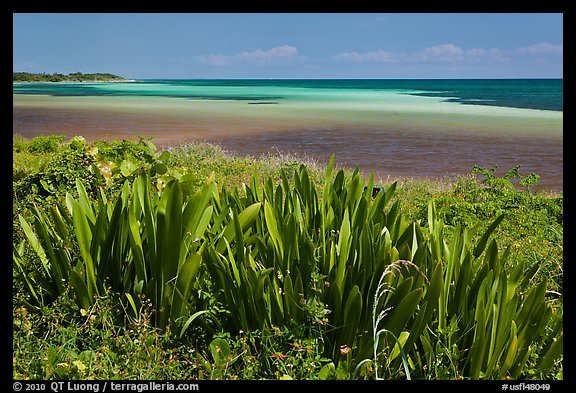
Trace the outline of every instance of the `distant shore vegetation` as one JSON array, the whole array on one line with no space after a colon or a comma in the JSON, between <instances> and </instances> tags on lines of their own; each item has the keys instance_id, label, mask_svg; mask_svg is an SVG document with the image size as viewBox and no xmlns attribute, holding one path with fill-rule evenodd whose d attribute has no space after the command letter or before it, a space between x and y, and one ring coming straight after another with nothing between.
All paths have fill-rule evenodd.
<instances>
[{"instance_id":1,"label":"distant shore vegetation","mask_svg":"<svg viewBox=\"0 0 576 393\"><path fill-rule=\"evenodd\" d=\"M109 81L126 81L127 79L123 77L109 73L89 73L85 74L78 72L68 74L52 73L54 74L40 73L18 72L13 72L13 82L86 82Z\"/></svg>"}]
</instances>

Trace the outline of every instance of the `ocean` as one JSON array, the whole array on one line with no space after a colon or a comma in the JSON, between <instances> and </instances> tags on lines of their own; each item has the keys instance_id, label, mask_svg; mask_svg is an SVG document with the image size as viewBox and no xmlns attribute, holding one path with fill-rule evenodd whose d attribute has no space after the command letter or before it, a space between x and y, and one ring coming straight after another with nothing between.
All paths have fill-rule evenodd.
<instances>
[{"instance_id":1,"label":"ocean","mask_svg":"<svg viewBox=\"0 0 576 393\"><path fill-rule=\"evenodd\" d=\"M442 177L470 173L474 165L490 167L496 164L504 172L516 165L521 165L520 173L536 172L541 176L540 187L557 190L563 189L563 79L417 80L327 79L187 80L155 79L124 83L13 83L13 133L28 137L51 133L69 136L82 135L88 139L152 137L157 146L164 147L195 141L214 142L235 154L256 156L264 154L290 153L326 162L333 153L338 164L361 169L365 174L373 170L382 183L401 177Z\"/></svg>"}]
</instances>

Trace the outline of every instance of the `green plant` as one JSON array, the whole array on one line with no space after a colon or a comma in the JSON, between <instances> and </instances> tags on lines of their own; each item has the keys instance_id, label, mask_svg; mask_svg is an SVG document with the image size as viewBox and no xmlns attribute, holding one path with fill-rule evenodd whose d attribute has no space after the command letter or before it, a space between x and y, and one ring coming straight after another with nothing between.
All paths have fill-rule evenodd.
<instances>
[{"instance_id":1,"label":"green plant","mask_svg":"<svg viewBox=\"0 0 576 393\"><path fill-rule=\"evenodd\" d=\"M163 328L167 326L169 319L181 323L188 310L188 297L193 279L196 275L201 261L198 251L202 243L197 239L201 239L212 214L212 208L207 206L210 196L215 190L213 185L194 195L184 205L178 181L170 182L160 197L150 192L149 176L145 173L133 182L131 202L129 184L125 183L120 196L114 204L108 202L102 190L97 206L92 204L81 182L77 181L78 202L69 193L66 198L67 209L60 204L50 208L50 219L41 209L34 207L36 235L26 220L20 216L20 221L30 245L42 263L44 269L41 274L30 272L22 258L23 244L14 249L14 263L30 294L37 304L45 304L45 292L50 300L65 292L69 283L75 291L75 298L79 307L86 310L92 305L98 295L106 292L109 285L113 291L125 294L129 308L137 317L139 300L137 295L144 294L150 298L157 309L155 324ZM73 226L76 242L71 243L69 225ZM78 263L74 247L78 248L82 263Z\"/></svg>"},{"instance_id":2,"label":"green plant","mask_svg":"<svg viewBox=\"0 0 576 393\"><path fill-rule=\"evenodd\" d=\"M126 180L133 181L143 172L149 173L151 183L157 191L161 191L169 181L175 178L167 174L168 168L164 162L170 158L170 152L165 150L160 154L158 154L156 145L151 142L151 138L146 138L140 137L138 143L126 141L116 141L112 142L102 141L97 141L93 147L95 149L98 161L96 165L98 175L102 181L102 183L107 185L110 189L115 190L120 187Z\"/></svg>"},{"instance_id":3,"label":"green plant","mask_svg":"<svg viewBox=\"0 0 576 393\"><path fill-rule=\"evenodd\" d=\"M62 145L65 137L56 135L49 135L47 136L39 136L32 138L29 142L27 147L27 151L31 153L52 153L56 152L58 148Z\"/></svg>"},{"instance_id":4,"label":"green plant","mask_svg":"<svg viewBox=\"0 0 576 393\"><path fill-rule=\"evenodd\" d=\"M412 332L403 331L398 334L398 332L403 326L397 324L401 319L386 320L389 312L397 308L403 313L410 315L409 307L408 303L415 303L417 296L412 296L412 292L404 297L398 295L404 291L401 285L396 286L397 291L396 295L400 298L400 303L394 305L388 302L392 297L388 295L394 291L388 276L398 274L403 277L403 270L409 271L410 268L419 269L409 261L403 261L399 260L388 266L383 273L378 283L374 297L374 301L372 309L372 325L373 359L364 359L357 364L354 371L354 377L365 363L371 362L374 370L375 379L381 379L379 373L379 364L381 360L379 359L380 341L381 337L393 344L393 349L385 343L385 350L387 351L383 357L388 368L398 355L401 356L406 377L410 380L410 373L406 355L403 350L405 343ZM386 325L386 328L381 328L381 325Z\"/></svg>"},{"instance_id":5,"label":"green plant","mask_svg":"<svg viewBox=\"0 0 576 393\"><path fill-rule=\"evenodd\" d=\"M333 174L333 158L326 169L323 185L317 186L305 166L284 168L278 177L260 177L256 168L243 188L218 188L212 176L194 193L176 178L157 188L147 170L131 173L115 198L102 188L92 197L79 180L75 180L76 198L71 192L51 206L32 208L33 218L19 217L26 242L13 244L13 269L29 298L18 300L35 312L64 297L74 301L81 316L89 315L108 293L116 299L129 323L141 325L142 332L156 331L181 343L195 343L208 349L198 354L198 374L227 379L243 364L252 365L245 375L264 375L269 378L308 377L316 369L318 378L445 378L526 378L535 367L542 376L557 370L562 355L563 331L560 295L550 293L547 280L534 281L538 270L512 258L511 247L501 253L493 235L509 220L501 213L484 226L445 225L434 201L428 203L425 223L404 219L399 199L394 202L396 182L372 198L373 176L365 183L357 170L348 177L343 170ZM145 349L150 352L156 338L146 339ZM516 194L509 193L508 203L519 203ZM311 371L297 373L294 363ZM262 359L264 366L254 367L254 359ZM31 328L23 317L19 326Z\"/></svg>"},{"instance_id":6,"label":"green plant","mask_svg":"<svg viewBox=\"0 0 576 393\"><path fill-rule=\"evenodd\" d=\"M515 189L514 185L511 179L520 179L519 185L526 187L528 192L530 192L530 187L536 185L541 177L537 173L532 173L525 175L521 175L518 171L521 167L520 165L516 165L506 172L503 177L497 177L495 173L498 166L496 163L492 168L486 168L475 165L472 170L473 173L478 173L484 175L482 182L484 184L490 188L495 189Z\"/></svg>"},{"instance_id":7,"label":"green plant","mask_svg":"<svg viewBox=\"0 0 576 393\"><path fill-rule=\"evenodd\" d=\"M437 324L430 328L441 333L451 326L458 326L446 346L457 345L461 355L458 367L465 376L474 379L484 378L491 379L509 376L515 380L526 373L525 364L532 351L541 351L540 356L548 361L541 366L549 367L560 354L558 346L550 344L561 342L561 313L554 312L545 297L546 279L535 286L528 285L533 273L526 275L523 263L508 267L509 248L500 256L495 240L488 242L490 236L503 219L502 214L489 227L474 247L470 247L470 232L460 227L456 228L451 247L437 247L438 258L445 260L444 288L440 297ZM441 244L443 225L437 218L434 206L430 205L429 229L436 239L435 243ZM433 336L423 336L422 343L425 353L430 353L434 345Z\"/></svg>"},{"instance_id":8,"label":"green plant","mask_svg":"<svg viewBox=\"0 0 576 393\"><path fill-rule=\"evenodd\" d=\"M209 346L212 357L214 362L214 366L211 372L211 379L222 379L226 373L229 366L232 361L231 349L227 340L223 338L216 338L211 341Z\"/></svg>"},{"instance_id":9,"label":"green plant","mask_svg":"<svg viewBox=\"0 0 576 393\"><path fill-rule=\"evenodd\" d=\"M535 173L531 173L527 175L526 175L520 180L519 185L520 185L526 188L528 193L530 193L530 187L537 185L539 181L540 177L541 176Z\"/></svg>"},{"instance_id":10,"label":"green plant","mask_svg":"<svg viewBox=\"0 0 576 393\"><path fill-rule=\"evenodd\" d=\"M88 149L80 139L76 140L72 139L65 147L49 160L43 160L39 167L38 171L30 173L26 170L19 172L15 178L14 190L15 196L20 202L29 201L44 202L46 198L51 198L74 190L76 179L82 179L85 188L92 192L96 192L97 186L101 184L95 166L96 162L93 150Z\"/></svg>"}]
</instances>

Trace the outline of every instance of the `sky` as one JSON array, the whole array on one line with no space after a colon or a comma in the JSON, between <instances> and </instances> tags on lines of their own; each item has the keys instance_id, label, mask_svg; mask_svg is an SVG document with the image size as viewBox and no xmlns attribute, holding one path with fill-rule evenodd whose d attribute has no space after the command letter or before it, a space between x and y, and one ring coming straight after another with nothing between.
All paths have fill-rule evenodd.
<instances>
[{"instance_id":1,"label":"sky","mask_svg":"<svg viewBox=\"0 0 576 393\"><path fill-rule=\"evenodd\" d=\"M107 72L136 79L291 78L563 78L563 13L553 13L271 13L13 13L13 71L38 73Z\"/></svg>"}]
</instances>

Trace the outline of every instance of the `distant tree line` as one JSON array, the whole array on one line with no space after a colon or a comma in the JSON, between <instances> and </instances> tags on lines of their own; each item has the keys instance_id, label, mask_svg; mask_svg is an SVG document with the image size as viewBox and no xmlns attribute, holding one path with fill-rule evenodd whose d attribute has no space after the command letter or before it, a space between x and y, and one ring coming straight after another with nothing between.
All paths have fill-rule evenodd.
<instances>
[{"instance_id":1,"label":"distant tree line","mask_svg":"<svg viewBox=\"0 0 576 393\"><path fill-rule=\"evenodd\" d=\"M54 74L40 73L18 72L13 72L13 82L80 82L101 81L122 80L126 79L120 76L108 73L92 73L84 74L80 72L71 73L67 75L66 74L52 73Z\"/></svg>"}]
</instances>

